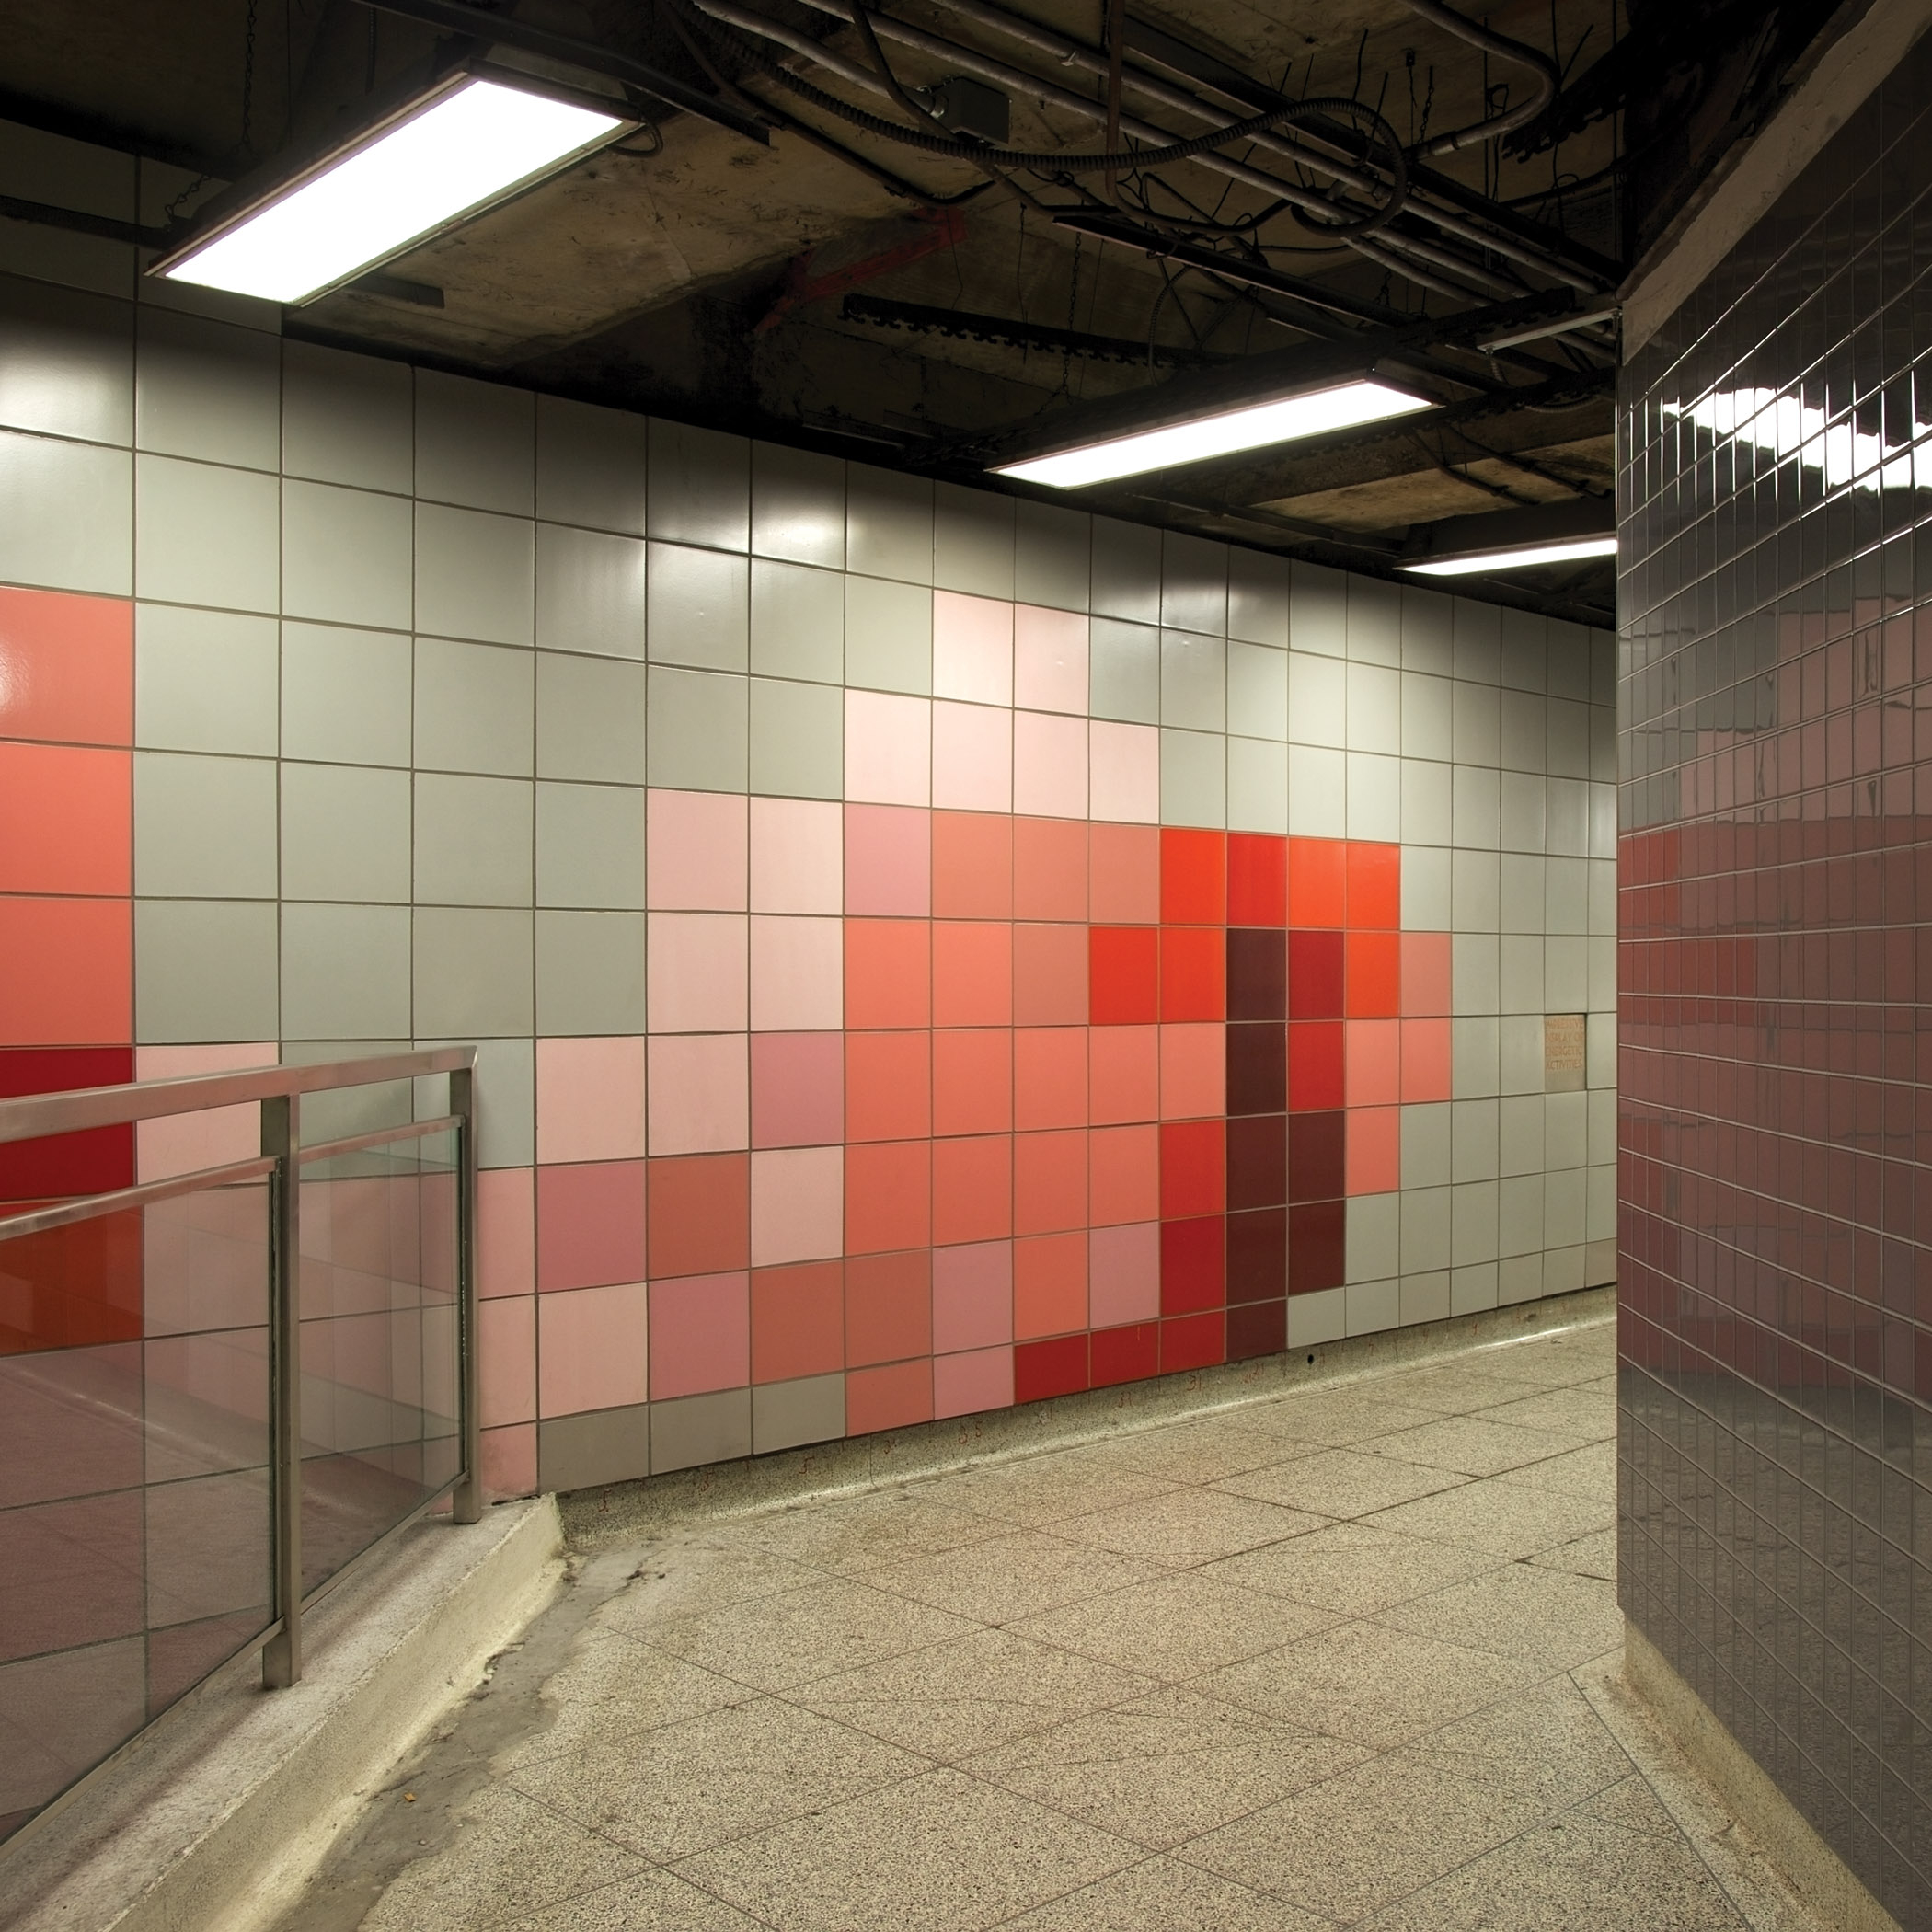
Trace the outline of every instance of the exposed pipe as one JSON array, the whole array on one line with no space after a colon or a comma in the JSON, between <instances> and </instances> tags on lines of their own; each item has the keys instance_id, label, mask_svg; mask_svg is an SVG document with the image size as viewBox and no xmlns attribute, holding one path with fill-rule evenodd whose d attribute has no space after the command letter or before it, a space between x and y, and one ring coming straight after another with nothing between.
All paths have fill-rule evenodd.
<instances>
[{"instance_id":1,"label":"exposed pipe","mask_svg":"<svg viewBox=\"0 0 1932 1932\"><path fill-rule=\"evenodd\" d=\"M1446 155L1489 143L1538 117L1554 98L1560 86L1560 75L1554 63L1540 52L1470 20L1439 0L1404 0L1411 10L1465 42L1510 62L1531 68L1537 79L1532 98L1495 117L1428 139L1411 151L1420 158Z\"/></svg>"}]
</instances>

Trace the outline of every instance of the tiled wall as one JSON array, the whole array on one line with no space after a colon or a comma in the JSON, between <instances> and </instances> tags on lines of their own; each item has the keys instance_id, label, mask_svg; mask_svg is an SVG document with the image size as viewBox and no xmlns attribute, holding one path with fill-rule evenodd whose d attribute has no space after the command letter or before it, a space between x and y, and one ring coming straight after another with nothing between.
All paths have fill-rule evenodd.
<instances>
[{"instance_id":1,"label":"tiled wall","mask_svg":"<svg viewBox=\"0 0 1932 1932\"><path fill-rule=\"evenodd\" d=\"M1932 337L1932 52L1923 41L1627 372L1620 430L1623 558L1620 998L1622 1037L1620 1593L1627 1613L1903 1925L1932 1924L1932 482L1926 352Z\"/></svg>"},{"instance_id":2,"label":"tiled wall","mask_svg":"<svg viewBox=\"0 0 1932 1932\"><path fill-rule=\"evenodd\" d=\"M7 1048L114 1048L146 1073L450 1038L482 1042L485 1393L496 1487L576 1486L1428 1319L1613 1277L1611 646L1605 635L1023 502L289 340L263 328L13 278L0 297L0 581L35 588L0 606L0 661L94 679L57 715L3 687L0 836L0 1023ZM1588 1067L1546 1076L1545 1013L1587 1016Z\"/></svg>"}]
</instances>

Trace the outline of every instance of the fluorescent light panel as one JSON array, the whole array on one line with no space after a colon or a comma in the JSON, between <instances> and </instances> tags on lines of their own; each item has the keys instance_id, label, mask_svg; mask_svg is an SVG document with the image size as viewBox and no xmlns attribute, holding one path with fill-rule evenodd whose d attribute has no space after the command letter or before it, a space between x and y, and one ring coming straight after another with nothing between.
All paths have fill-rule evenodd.
<instances>
[{"instance_id":1,"label":"fluorescent light panel","mask_svg":"<svg viewBox=\"0 0 1932 1932\"><path fill-rule=\"evenodd\" d=\"M1418 575L1450 576L1482 573L1615 555L1618 545L1614 535L1605 535L1402 565L1401 569Z\"/></svg>"},{"instance_id":2,"label":"fluorescent light panel","mask_svg":"<svg viewBox=\"0 0 1932 1932\"><path fill-rule=\"evenodd\" d=\"M158 272L168 278L290 305L308 300L399 253L464 214L569 162L628 124L625 118L474 75L265 202Z\"/></svg>"},{"instance_id":3,"label":"fluorescent light panel","mask_svg":"<svg viewBox=\"0 0 1932 1932\"><path fill-rule=\"evenodd\" d=\"M1305 438L1432 407L1430 400L1369 378L1317 391L1206 415L1159 429L1132 433L1058 453L996 466L996 473L1055 488L1072 489Z\"/></svg>"}]
</instances>

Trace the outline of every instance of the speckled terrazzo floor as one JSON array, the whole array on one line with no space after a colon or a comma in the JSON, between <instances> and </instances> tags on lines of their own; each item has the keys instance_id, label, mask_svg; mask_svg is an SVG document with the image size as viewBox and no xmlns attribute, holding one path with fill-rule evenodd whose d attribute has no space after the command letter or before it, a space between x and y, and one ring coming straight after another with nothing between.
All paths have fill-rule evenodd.
<instances>
[{"instance_id":1,"label":"speckled terrazzo floor","mask_svg":"<svg viewBox=\"0 0 1932 1932\"><path fill-rule=\"evenodd\" d=\"M1623 1688L1614 1593L1614 1326L1604 1322L875 1492L719 1520L590 1558L521 1650L342 1845L283 1930L664 1932L910 1932L1387 1928L1760 1928L1809 1932L1813 1923Z\"/></svg>"}]
</instances>

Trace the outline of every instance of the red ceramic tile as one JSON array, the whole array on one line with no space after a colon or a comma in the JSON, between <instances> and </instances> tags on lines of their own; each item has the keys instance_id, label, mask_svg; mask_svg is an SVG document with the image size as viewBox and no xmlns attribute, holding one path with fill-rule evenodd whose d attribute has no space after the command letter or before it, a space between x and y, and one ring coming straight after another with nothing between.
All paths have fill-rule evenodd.
<instances>
[{"instance_id":1,"label":"red ceramic tile","mask_svg":"<svg viewBox=\"0 0 1932 1932\"><path fill-rule=\"evenodd\" d=\"M1294 1204L1290 1207L1288 1288L1291 1294L1340 1286L1345 1280L1346 1201L1337 1200Z\"/></svg>"},{"instance_id":2,"label":"red ceramic tile","mask_svg":"<svg viewBox=\"0 0 1932 1932\"><path fill-rule=\"evenodd\" d=\"M862 1366L930 1354L932 1347L932 1259L929 1251L923 1249L848 1258L845 1265L845 1320L846 1362L849 1366Z\"/></svg>"},{"instance_id":3,"label":"red ceramic tile","mask_svg":"<svg viewBox=\"0 0 1932 1932\"><path fill-rule=\"evenodd\" d=\"M932 928L933 1024L943 1027L1008 1026L1012 1019L1012 927L1005 922L934 922Z\"/></svg>"},{"instance_id":4,"label":"red ceramic tile","mask_svg":"<svg viewBox=\"0 0 1932 1932\"><path fill-rule=\"evenodd\" d=\"M1083 821L1027 817L1013 820L1013 917L1029 921L1071 921L1084 924L1088 916L1088 827Z\"/></svg>"},{"instance_id":5,"label":"red ceramic tile","mask_svg":"<svg viewBox=\"0 0 1932 1932\"><path fill-rule=\"evenodd\" d=\"M1226 1315L1226 1358L1231 1363L1284 1351L1286 1345L1286 1304L1285 1299L1231 1305Z\"/></svg>"},{"instance_id":6,"label":"red ceramic tile","mask_svg":"<svg viewBox=\"0 0 1932 1932\"><path fill-rule=\"evenodd\" d=\"M1346 923L1352 929L1398 930L1401 925L1400 894L1400 845L1353 841L1348 844Z\"/></svg>"},{"instance_id":7,"label":"red ceramic tile","mask_svg":"<svg viewBox=\"0 0 1932 1932\"><path fill-rule=\"evenodd\" d=\"M1013 1124L1021 1131L1086 1126L1088 1116L1087 1028L1077 1027L1020 1028L1012 1034Z\"/></svg>"},{"instance_id":8,"label":"red ceramic tile","mask_svg":"<svg viewBox=\"0 0 1932 1932\"><path fill-rule=\"evenodd\" d=\"M1088 944L1087 927L1077 925L1025 925L1012 928L1013 1022L1022 1026L1085 1025L1088 1018Z\"/></svg>"},{"instance_id":9,"label":"red ceramic tile","mask_svg":"<svg viewBox=\"0 0 1932 1932\"><path fill-rule=\"evenodd\" d=\"M1155 827L1096 822L1089 827L1089 916L1096 922L1113 924L1157 923L1160 915L1159 836Z\"/></svg>"},{"instance_id":10,"label":"red ceramic tile","mask_svg":"<svg viewBox=\"0 0 1932 1932\"><path fill-rule=\"evenodd\" d=\"M1088 1147L1092 1225L1097 1227L1111 1224L1150 1221L1159 1213L1159 1144L1157 1131L1153 1125L1110 1128L1098 1128L1090 1133Z\"/></svg>"},{"instance_id":11,"label":"red ceramic tile","mask_svg":"<svg viewBox=\"0 0 1932 1932\"><path fill-rule=\"evenodd\" d=\"M1287 1117L1279 1113L1268 1116L1230 1118L1227 1123L1227 1204L1231 1211L1282 1204L1287 1199Z\"/></svg>"},{"instance_id":12,"label":"red ceramic tile","mask_svg":"<svg viewBox=\"0 0 1932 1932\"><path fill-rule=\"evenodd\" d=\"M534 1294L535 1287L535 1199L533 1169L523 1167L479 1170L477 1181L477 1264L478 1295L488 1297Z\"/></svg>"},{"instance_id":13,"label":"red ceramic tile","mask_svg":"<svg viewBox=\"0 0 1932 1932\"><path fill-rule=\"evenodd\" d=\"M1091 1386L1098 1388L1149 1378L1159 1373L1159 1323L1151 1320L1126 1326L1094 1330L1090 1336Z\"/></svg>"},{"instance_id":14,"label":"red ceramic tile","mask_svg":"<svg viewBox=\"0 0 1932 1932\"><path fill-rule=\"evenodd\" d=\"M836 1032L753 1034L751 1038L751 1140L753 1148L823 1144L840 1142L845 1136L844 1073L845 1037Z\"/></svg>"},{"instance_id":15,"label":"red ceramic tile","mask_svg":"<svg viewBox=\"0 0 1932 1932\"><path fill-rule=\"evenodd\" d=\"M1451 1012L1452 940L1448 933L1406 933L1400 936L1400 970L1401 1012L1406 1017L1446 1016Z\"/></svg>"},{"instance_id":16,"label":"red ceramic tile","mask_svg":"<svg viewBox=\"0 0 1932 1932\"><path fill-rule=\"evenodd\" d=\"M749 1261L749 1156L742 1153L650 1160L647 1164L649 1274L653 1278L742 1270ZM564 1167L549 1171L556 1176L569 1176L585 1170Z\"/></svg>"},{"instance_id":17,"label":"red ceramic tile","mask_svg":"<svg viewBox=\"0 0 1932 1932\"><path fill-rule=\"evenodd\" d=\"M647 795L647 902L652 909L743 911L748 903L748 815L745 797L723 793L653 790Z\"/></svg>"},{"instance_id":18,"label":"red ceramic tile","mask_svg":"<svg viewBox=\"0 0 1932 1932\"><path fill-rule=\"evenodd\" d=\"M924 1139L905 1142L855 1144L846 1146L845 1227L847 1256L922 1248L931 1240L931 1143Z\"/></svg>"},{"instance_id":19,"label":"red ceramic tile","mask_svg":"<svg viewBox=\"0 0 1932 1932\"><path fill-rule=\"evenodd\" d=\"M1163 1374L1181 1373L1217 1364L1225 1359L1225 1317L1217 1311L1165 1320L1160 1323L1161 1345L1160 1369Z\"/></svg>"},{"instance_id":20,"label":"red ceramic tile","mask_svg":"<svg viewBox=\"0 0 1932 1932\"><path fill-rule=\"evenodd\" d=\"M1288 1106L1292 1112L1328 1110L1344 1106L1344 1029L1341 1021L1291 1022L1288 1030Z\"/></svg>"},{"instance_id":21,"label":"red ceramic tile","mask_svg":"<svg viewBox=\"0 0 1932 1932\"><path fill-rule=\"evenodd\" d=\"M1351 1020L1345 1023L1345 1103L1349 1109L1392 1106L1400 1100L1400 1022L1393 1019Z\"/></svg>"},{"instance_id":22,"label":"red ceramic tile","mask_svg":"<svg viewBox=\"0 0 1932 1932\"><path fill-rule=\"evenodd\" d=\"M1222 1116L1226 1110L1225 1029L1218 1025L1163 1025L1160 1029L1160 1110L1163 1120Z\"/></svg>"},{"instance_id":23,"label":"red ceramic tile","mask_svg":"<svg viewBox=\"0 0 1932 1932\"><path fill-rule=\"evenodd\" d=\"M1016 1345L1014 1351L1014 1400L1018 1404L1078 1392L1088 1386L1087 1335L1084 1333Z\"/></svg>"},{"instance_id":24,"label":"red ceramic tile","mask_svg":"<svg viewBox=\"0 0 1932 1932\"><path fill-rule=\"evenodd\" d=\"M1013 1246L1013 1314L1015 1340L1023 1340L1086 1329L1087 1323L1087 1241L1084 1231L1015 1239Z\"/></svg>"},{"instance_id":25,"label":"red ceramic tile","mask_svg":"<svg viewBox=\"0 0 1932 1932\"><path fill-rule=\"evenodd\" d=\"M1343 841L1296 837L1288 841L1288 924L1293 928L1341 928L1346 923L1346 848Z\"/></svg>"},{"instance_id":26,"label":"red ceramic tile","mask_svg":"<svg viewBox=\"0 0 1932 1932\"><path fill-rule=\"evenodd\" d=\"M1220 1120L1163 1123L1160 1129L1160 1211L1163 1220L1220 1213L1225 1204L1225 1128Z\"/></svg>"},{"instance_id":27,"label":"red ceramic tile","mask_svg":"<svg viewBox=\"0 0 1932 1932\"><path fill-rule=\"evenodd\" d=\"M0 1202L42 1201L116 1190L132 1185L135 1179L135 1129L129 1125L0 1144ZM0 1098L125 1084L136 1078L134 1052L130 1046L99 1047L20 1048L0 1050Z\"/></svg>"},{"instance_id":28,"label":"red ceramic tile","mask_svg":"<svg viewBox=\"0 0 1932 1932\"><path fill-rule=\"evenodd\" d=\"M1402 937L1397 933L1351 931L1345 940L1346 1011L1350 1018L1373 1018L1397 1016L1402 1009L1401 987Z\"/></svg>"},{"instance_id":29,"label":"red ceramic tile","mask_svg":"<svg viewBox=\"0 0 1932 1932\"><path fill-rule=\"evenodd\" d=\"M1167 927L1161 929L1159 955L1159 1015L1164 1021L1211 1021L1225 1017L1225 936L1224 930L1208 927Z\"/></svg>"},{"instance_id":30,"label":"red ceramic tile","mask_svg":"<svg viewBox=\"0 0 1932 1932\"><path fill-rule=\"evenodd\" d=\"M933 1144L932 1239L937 1245L1005 1238L1012 1233L1012 1137L1006 1133L978 1137L936 1140Z\"/></svg>"},{"instance_id":31,"label":"red ceramic tile","mask_svg":"<svg viewBox=\"0 0 1932 1932\"><path fill-rule=\"evenodd\" d=\"M1165 1220L1160 1224L1161 1310L1164 1317L1221 1306L1225 1302L1225 1217L1214 1214L1182 1220Z\"/></svg>"},{"instance_id":32,"label":"red ceramic tile","mask_svg":"<svg viewBox=\"0 0 1932 1932\"><path fill-rule=\"evenodd\" d=\"M845 1024L853 1029L924 1027L930 1023L931 927L927 920L846 920L845 929Z\"/></svg>"},{"instance_id":33,"label":"red ceramic tile","mask_svg":"<svg viewBox=\"0 0 1932 1932\"><path fill-rule=\"evenodd\" d=\"M538 1300L538 1413L547 1417L636 1404L647 1400L647 1290L641 1282L546 1294Z\"/></svg>"},{"instance_id":34,"label":"red ceramic tile","mask_svg":"<svg viewBox=\"0 0 1932 1932\"><path fill-rule=\"evenodd\" d=\"M838 1372L845 1364L844 1269L839 1261L829 1260L754 1271L751 1277L751 1378L755 1385Z\"/></svg>"},{"instance_id":35,"label":"red ceramic tile","mask_svg":"<svg viewBox=\"0 0 1932 1932\"><path fill-rule=\"evenodd\" d=\"M1095 926L1089 930L1089 1014L1096 1027L1150 1024L1158 1018L1158 935L1154 928Z\"/></svg>"},{"instance_id":36,"label":"red ceramic tile","mask_svg":"<svg viewBox=\"0 0 1932 1932\"><path fill-rule=\"evenodd\" d=\"M1090 1121L1097 1125L1155 1120L1159 1112L1157 1028L1146 1027L1093 1028L1088 1034Z\"/></svg>"},{"instance_id":37,"label":"red ceramic tile","mask_svg":"<svg viewBox=\"0 0 1932 1932\"><path fill-rule=\"evenodd\" d=\"M1287 1248L1287 1208L1272 1207L1229 1214L1226 1218L1226 1298L1229 1305L1281 1298L1286 1294Z\"/></svg>"},{"instance_id":38,"label":"red ceramic tile","mask_svg":"<svg viewBox=\"0 0 1932 1932\"><path fill-rule=\"evenodd\" d=\"M949 1418L1012 1407L1014 1399L1013 1352L1009 1344L935 1357L931 1365L935 1418Z\"/></svg>"},{"instance_id":39,"label":"red ceramic tile","mask_svg":"<svg viewBox=\"0 0 1932 1932\"><path fill-rule=\"evenodd\" d=\"M845 807L845 909L848 914L926 916L931 910L929 813L926 810L857 804Z\"/></svg>"},{"instance_id":40,"label":"red ceramic tile","mask_svg":"<svg viewBox=\"0 0 1932 1932\"><path fill-rule=\"evenodd\" d=\"M935 1353L946 1354L1010 1343L1013 1332L1014 1245L1007 1240L938 1248L932 1252L932 1347Z\"/></svg>"},{"instance_id":41,"label":"red ceramic tile","mask_svg":"<svg viewBox=\"0 0 1932 1932\"><path fill-rule=\"evenodd\" d=\"M1340 1018L1345 1012L1344 936L1339 932L1296 929L1288 934L1288 1015L1294 1020Z\"/></svg>"},{"instance_id":42,"label":"red ceramic tile","mask_svg":"<svg viewBox=\"0 0 1932 1932\"><path fill-rule=\"evenodd\" d=\"M122 746L132 744L133 697L132 605L125 600L0 587L0 738Z\"/></svg>"},{"instance_id":43,"label":"red ceramic tile","mask_svg":"<svg viewBox=\"0 0 1932 1932\"><path fill-rule=\"evenodd\" d=\"M540 1290L550 1291L641 1281L646 1274L646 1162L625 1161L539 1167L536 1181L537 1246L537 1283ZM741 1251L746 1236L741 1226L738 1239ZM653 1167L684 1163L652 1163Z\"/></svg>"},{"instance_id":44,"label":"red ceramic tile","mask_svg":"<svg viewBox=\"0 0 1932 1932\"><path fill-rule=\"evenodd\" d=\"M1002 813L937 811L932 814L931 891L935 917L982 920L1005 920L1013 916L1013 819Z\"/></svg>"},{"instance_id":45,"label":"red ceramic tile","mask_svg":"<svg viewBox=\"0 0 1932 1932\"><path fill-rule=\"evenodd\" d=\"M845 1034L845 1137L851 1142L925 1139L930 1133L932 1117L930 1089L931 1036L924 1030Z\"/></svg>"},{"instance_id":46,"label":"red ceramic tile","mask_svg":"<svg viewBox=\"0 0 1932 1932\"><path fill-rule=\"evenodd\" d=\"M933 1419L933 1380L930 1361L923 1359L848 1373L845 1383L846 1434L855 1436L917 1424Z\"/></svg>"},{"instance_id":47,"label":"red ceramic tile","mask_svg":"<svg viewBox=\"0 0 1932 1932\"><path fill-rule=\"evenodd\" d=\"M1287 1199L1291 1203L1340 1199L1345 1191L1345 1113L1337 1110L1290 1115L1287 1124Z\"/></svg>"},{"instance_id":48,"label":"red ceramic tile","mask_svg":"<svg viewBox=\"0 0 1932 1932\"><path fill-rule=\"evenodd\" d=\"M1224 925L1226 919L1226 864L1225 834L1219 832L1167 827L1160 834L1160 914L1163 925Z\"/></svg>"},{"instance_id":49,"label":"red ceramic tile","mask_svg":"<svg viewBox=\"0 0 1932 1932\"><path fill-rule=\"evenodd\" d=\"M1265 834L1232 833L1227 835L1227 924L1235 926L1278 927L1287 924L1287 839Z\"/></svg>"},{"instance_id":50,"label":"red ceramic tile","mask_svg":"<svg viewBox=\"0 0 1932 1932\"><path fill-rule=\"evenodd\" d=\"M72 895L118 895L131 891L132 758L126 752L81 747L0 742L0 892Z\"/></svg>"},{"instance_id":51,"label":"red ceramic tile","mask_svg":"<svg viewBox=\"0 0 1932 1932\"><path fill-rule=\"evenodd\" d=\"M1007 1029L986 1028L962 1030L936 1031L932 1036L933 1073L933 1130L934 1135L1003 1134L1013 1125L1013 1035Z\"/></svg>"},{"instance_id":52,"label":"red ceramic tile","mask_svg":"<svg viewBox=\"0 0 1932 1932\"><path fill-rule=\"evenodd\" d=\"M1346 1133L1346 1190L1350 1196L1393 1191L1400 1188L1400 1110L1397 1106L1382 1107L1352 1107L1348 1110Z\"/></svg>"},{"instance_id":53,"label":"red ceramic tile","mask_svg":"<svg viewBox=\"0 0 1932 1932\"><path fill-rule=\"evenodd\" d=\"M1089 1180L1087 1132L1077 1130L1024 1133L1016 1138L1014 1167L1014 1223L1016 1235L1040 1234L1084 1227L1087 1225Z\"/></svg>"},{"instance_id":54,"label":"red ceramic tile","mask_svg":"<svg viewBox=\"0 0 1932 1932\"><path fill-rule=\"evenodd\" d=\"M1419 1018L1401 1021L1401 1099L1408 1103L1444 1101L1451 1098L1452 1023L1448 1018Z\"/></svg>"}]
</instances>

